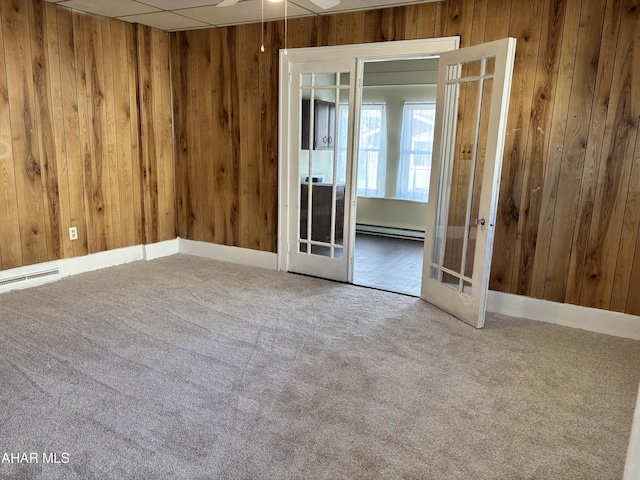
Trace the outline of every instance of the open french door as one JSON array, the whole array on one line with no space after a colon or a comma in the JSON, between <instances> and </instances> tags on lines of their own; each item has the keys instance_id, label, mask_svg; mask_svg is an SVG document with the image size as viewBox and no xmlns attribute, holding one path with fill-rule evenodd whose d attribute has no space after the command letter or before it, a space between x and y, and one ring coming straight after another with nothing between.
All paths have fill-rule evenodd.
<instances>
[{"instance_id":1,"label":"open french door","mask_svg":"<svg viewBox=\"0 0 640 480\"><path fill-rule=\"evenodd\" d=\"M289 78L290 84L289 112L291 124L299 127L298 133L289 136L289 212L288 271L316 276L344 282L348 280L349 268L350 216L352 211L351 192L351 156L353 139L356 74L356 63L355 59L324 62L293 63Z\"/></svg>"},{"instance_id":2,"label":"open french door","mask_svg":"<svg viewBox=\"0 0 640 480\"><path fill-rule=\"evenodd\" d=\"M428 202L428 209L421 297L431 303L480 329L484 324L505 134L516 42L514 38L509 38L444 53L440 56L433 155L430 188L437 196Z\"/></svg>"}]
</instances>

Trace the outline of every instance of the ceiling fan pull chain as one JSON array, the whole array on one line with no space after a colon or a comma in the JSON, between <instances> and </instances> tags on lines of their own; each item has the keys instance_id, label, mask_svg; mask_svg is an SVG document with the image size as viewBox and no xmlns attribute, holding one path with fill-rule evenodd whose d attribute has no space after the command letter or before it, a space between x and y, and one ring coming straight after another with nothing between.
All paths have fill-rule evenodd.
<instances>
[{"instance_id":1,"label":"ceiling fan pull chain","mask_svg":"<svg viewBox=\"0 0 640 480\"><path fill-rule=\"evenodd\" d=\"M261 45L260 50L263 54L265 50L264 43L264 0L261 0Z\"/></svg>"},{"instance_id":2,"label":"ceiling fan pull chain","mask_svg":"<svg viewBox=\"0 0 640 480\"><path fill-rule=\"evenodd\" d=\"M288 0L284 0L284 8L285 12L284 19L284 31L285 35L284 44L284 54L287 55L287 35L288 11Z\"/></svg>"}]
</instances>

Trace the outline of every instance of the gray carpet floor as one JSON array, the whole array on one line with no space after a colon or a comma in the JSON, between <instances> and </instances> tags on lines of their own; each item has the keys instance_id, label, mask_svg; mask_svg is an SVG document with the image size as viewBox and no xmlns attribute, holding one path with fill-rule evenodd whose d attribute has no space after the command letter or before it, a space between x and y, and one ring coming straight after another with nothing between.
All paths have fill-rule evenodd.
<instances>
[{"instance_id":1,"label":"gray carpet floor","mask_svg":"<svg viewBox=\"0 0 640 480\"><path fill-rule=\"evenodd\" d=\"M491 479L619 479L622 474L640 373L640 343L555 325L489 316L485 330L475 330L416 298L283 273L179 255L80 275L36 288L0 295L0 454L36 453L36 463L0 462L1 479Z\"/></svg>"}]
</instances>

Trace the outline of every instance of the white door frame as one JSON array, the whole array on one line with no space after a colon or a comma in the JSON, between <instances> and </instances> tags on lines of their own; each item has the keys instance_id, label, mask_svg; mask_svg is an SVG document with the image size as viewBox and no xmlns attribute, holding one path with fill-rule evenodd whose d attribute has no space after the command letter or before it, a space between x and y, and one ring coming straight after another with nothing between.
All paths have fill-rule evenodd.
<instances>
[{"instance_id":1,"label":"white door frame","mask_svg":"<svg viewBox=\"0 0 640 480\"><path fill-rule=\"evenodd\" d=\"M291 165L289 160L292 155L289 139L289 133L292 127L289 116L291 101L290 77L293 62L325 62L329 59L356 59L358 76L360 79L364 62L403 59L414 59L437 56L444 52L459 48L460 38L456 36L425 39L320 47L296 48L280 51L279 89L278 188L278 233L277 248L278 270L289 271L289 246L290 228L296 228L290 225L290 206L291 190L290 192ZM356 165L353 161L351 167L351 198L344 200L351 202L352 213L349 224L346 225L345 234L352 240L355 236L355 206L356 198L355 181ZM354 241L350 241L349 251L345 252L349 257L347 277L350 284L353 280ZM362 84L355 85L357 89L354 121L359 115ZM358 142L354 141L352 155L357 152ZM354 135L360 130L355 128Z\"/></svg>"}]
</instances>

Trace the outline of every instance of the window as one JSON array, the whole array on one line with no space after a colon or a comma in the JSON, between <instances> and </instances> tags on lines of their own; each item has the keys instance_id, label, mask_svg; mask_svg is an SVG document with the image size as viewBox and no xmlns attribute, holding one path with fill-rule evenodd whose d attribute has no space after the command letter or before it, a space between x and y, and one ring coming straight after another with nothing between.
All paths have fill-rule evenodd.
<instances>
[{"instance_id":1,"label":"window","mask_svg":"<svg viewBox=\"0 0 640 480\"><path fill-rule=\"evenodd\" d=\"M403 109L402 128L400 150L400 158L397 182L397 198L427 202L429 195L429 188L431 168L431 163L435 118L435 103L405 103Z\"/></svg>"},{"instance_id":2,"label":"window","mask_svg":"<svg viewBox=\"0 0 640 480\"><path fill-rule=\"evenodd\" d=\"M357 195L369 197L384 197L387 139L386 108L384 103L363 103L361 107L361 117L358 162ZM346 161L347 123L348 108L346 104L341 104L339 114L339 126L345 130L339 132L339 162Z\"/></svg>"},{"instance_id":3,"label":"window","mask_svg":"<svg viewBox=\"0 0 640 480\"><path fill-rule=\"evenodd\" d=\"M363 104L361 110L360 140L359 145L357 189L358 196L377 197L384 197L384 192L386 157L386 113L385 104Z\"/></svg>"}]
</instances>

